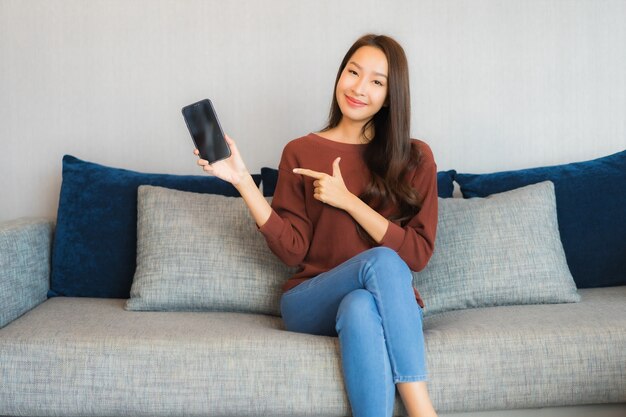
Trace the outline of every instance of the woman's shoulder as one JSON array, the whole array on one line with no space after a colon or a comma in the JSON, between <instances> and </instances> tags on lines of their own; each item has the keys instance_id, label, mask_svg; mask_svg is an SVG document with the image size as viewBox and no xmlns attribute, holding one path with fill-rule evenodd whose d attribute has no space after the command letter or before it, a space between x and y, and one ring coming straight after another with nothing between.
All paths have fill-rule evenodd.
<instances>
[{"instance_id":1,"label":"woman's shoulder","mask_svg":"<svg viewBox=\"0 0 626 417\"><path fill-rule=\"evenodd\" d=\"M298 151L310 149L310 147L312 144L311 137L311 133L309 133L304 135L290 140L285 144L283 149L283 153L297 153Z\"/></svg>"},{"instance_id":2,"label":"woman's shoulder","mask_svg":"<svg viewBox=\"0 0 626 417\"><path fill-rule=\"evenodd\" d=\"M421 155L420 164L418 165L423 165L426 163L435 163L434 155L432 150L429 144L425 141L421 139L411 138L411 145L419 150Z\"/></svg>"},{"instance_id":3,"label":"woman's shoulder","mask_svg":"<svg viewBox=\"0 0 626 417\"><path fill-rule=\"evenodd\" d=\"M290 170L291 168L303 163L304 163L316 154L313 150L312 146L311 133L289 140L283 147L279 168Z\"/></svg>"}]
</instances>

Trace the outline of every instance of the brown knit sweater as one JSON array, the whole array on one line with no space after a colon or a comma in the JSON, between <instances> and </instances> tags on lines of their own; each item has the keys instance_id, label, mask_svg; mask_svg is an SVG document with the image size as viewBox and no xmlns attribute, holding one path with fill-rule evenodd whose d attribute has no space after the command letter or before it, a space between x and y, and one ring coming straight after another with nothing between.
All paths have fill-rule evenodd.
<instances>
[{"instance_id":1,"label":"brown knit sweater","mask_svg":"<svg viewBox=\"0 0 626 417\"><path fill-rule=\"evenodd\" d=\"M285 291L312 277L329 270L372 246L358 236L355 220L345 211L323 203L313 198L313 178L293 173L292 169L298 167L332 174L332 162L336 157L341 156L340 167L343 179L349 191L357 196L362 192L371 177L362 155L367 144L350 144L333 141L312 133L290 141L284 148L279 165L279 176L271 205L273 209L267 222L259 229L265 238L269 247L286 265L299 266L299 271L285 282L281 288ZM424 268L433 253L438 215L437 180L437 167L432 151L426 142L416 139L411 139L412 146L421 146L422 162L410 175L412 185L424 199L422 209L403 227L391 221L380 245L394 249L413 271L419 271ZM424 303L417 289L413 288L417 302L423 309ZM393 207L379 212L387 218Z\"/></svg>"}]
</instances>

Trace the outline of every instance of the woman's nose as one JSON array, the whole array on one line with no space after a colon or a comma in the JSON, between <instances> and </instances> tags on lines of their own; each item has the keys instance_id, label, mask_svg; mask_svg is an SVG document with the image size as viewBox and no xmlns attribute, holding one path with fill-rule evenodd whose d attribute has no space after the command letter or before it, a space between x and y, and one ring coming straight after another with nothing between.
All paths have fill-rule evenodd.
<instances>
[{"instance_id":1,"label":"woman's nose","mask_svg":"<svg viewBox=\"0 0 626 417\"><path fill-rule=\"evenodd\" d=\"M357 95L364 95L366 91L366 87L365 80L362 78L358 79L353 86L353 92Z\"/></svg>"}]
</instances>

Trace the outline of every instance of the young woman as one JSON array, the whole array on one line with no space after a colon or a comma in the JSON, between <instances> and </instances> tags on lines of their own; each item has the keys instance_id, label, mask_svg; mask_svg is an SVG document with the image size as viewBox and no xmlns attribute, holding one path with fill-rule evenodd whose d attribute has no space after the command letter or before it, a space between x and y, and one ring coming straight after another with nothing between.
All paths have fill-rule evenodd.
<instances>
[{"instance_id":1,"label":"young woman","mask_svg":"<svg viewBox=\"0 0 626 417\"><path fill-rule=\"evenodd\" d=\"M424 304L418 291L413 287L411 270L418 271L425 267L433 252L437 221L437 167L430 147L423 141L410 138L410 103L408 65L403 48L389 36L369 34L358 39L347 52L338 70L328 124L323 130L290 141L284 148L279 165L279 174L272 205L268 204L253 181L233 140L227 136L232 157L211 165L205 160L197 160L204 170L233 184L240 192L270 249L286 264L300 267L298 273L284 283L280 307L286 330L338 337L345 386L354 417L392 416L396 386L410 417L436 416L425 385L428 378L422 325Z\"/></svg>"}]
</instances>

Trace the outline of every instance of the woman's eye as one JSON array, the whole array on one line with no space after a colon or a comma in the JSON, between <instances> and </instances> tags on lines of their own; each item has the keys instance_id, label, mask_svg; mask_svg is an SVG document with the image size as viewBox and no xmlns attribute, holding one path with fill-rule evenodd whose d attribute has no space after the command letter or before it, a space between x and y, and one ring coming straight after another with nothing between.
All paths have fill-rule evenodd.
<instances>
[{"instance_id":1,"label":"woman's eye","mask_svg":"<svg viewBox=\"0 0 626 417\"><path fill-rule=\"evenodd\" d=\"M348 72L353 74L356 75L357 75L356 71L349 69Z\"/></svg>"},{"instance_id":2,"label":"woman's eye","mask_svg":"<svg viewBox=\"0 0 626 417\"><path fill-rule=\"evenodd\" d=\"M376 85L382 86L383 85L382 82L381 82L378 80L373 81L378 84Z\"/></svg>"}]
</instances>

